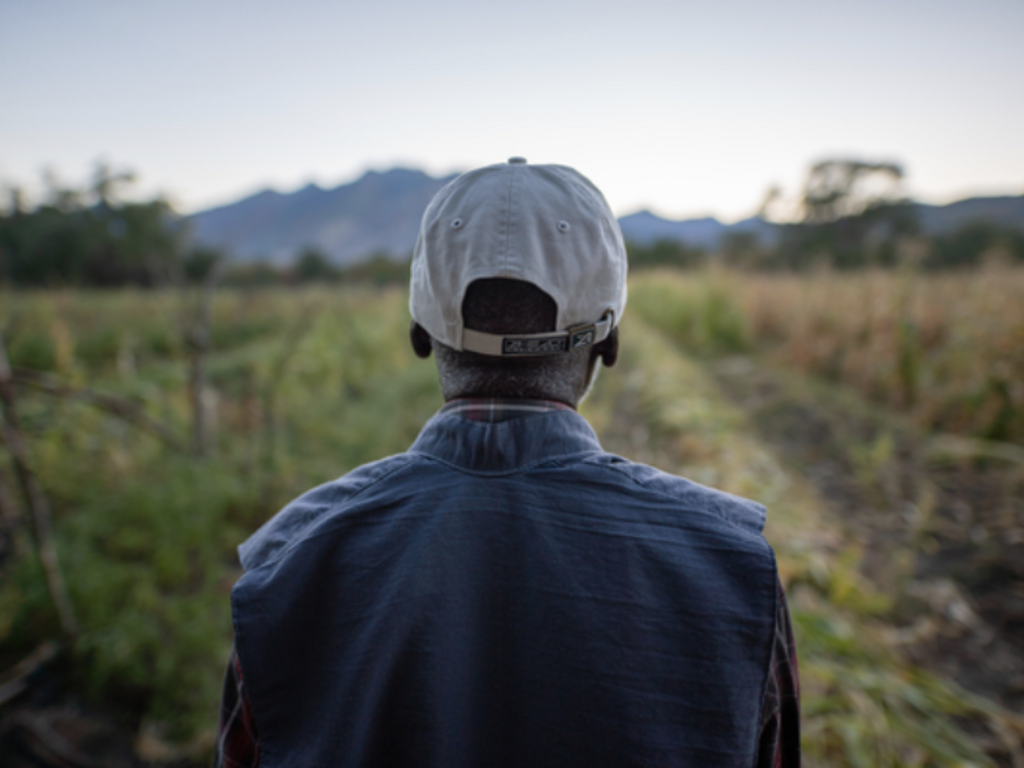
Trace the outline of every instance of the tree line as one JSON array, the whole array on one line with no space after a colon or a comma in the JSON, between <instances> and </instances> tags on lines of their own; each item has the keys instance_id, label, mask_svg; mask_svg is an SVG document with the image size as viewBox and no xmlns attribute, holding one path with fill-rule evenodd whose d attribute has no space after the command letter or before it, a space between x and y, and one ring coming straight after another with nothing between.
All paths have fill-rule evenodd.
<instances>
[{"instance_id":1,"label":"tree line","mask_svg":"<svg viewBox=\"0 0 1024 768\"><path fill-rule=\"evenodd\" d=\"M1024 232L983 221L970 222L948 234L924 235L913 203L900 193L904 170L896 163L876 163L852 160L829 160L815 164L808 172L794 221L778 224L774 243L762 242L754 232L727 232L715 252L671 240L629 246L631 268L658 266L697 267L712 261L743 269L798 271L823 267L850 270L874 267L889 268L904 265L930 271L976 267L988 261L1024 263ZM759 214L765 216L782 195L778 189L770 189Z\"/></svg>"},{"instance_id":2,"label":"tree line","mask_svg":"<svg viewBox=\"0 0 1024 768\"><path fill-rule=\"evenodd\" d=\"M80 188L63 185L48 176L42 201L30 207L20 189L10 188L8 205L0 211L0 283L16 287L90 286L95 287L141 286L146 287L200 283L219 263L221 284L251 286L350 281L400 284L408 279L408 261L378 253L355 265L339 267L317 248L305 247L287 267L265 263L232 263L227 255L191 242L186 221L161 197L139 202L123 200L121 191L135 179L131 173L117 171L98 163L89 182ZM986 222L971 223L949 234L923 236L912 203L899 193L904 170L897 164L832 159L814 165L809 172L794 220L777 225L777 235L771 243L760 241L754 232L729 232L714 252L671 240L628 246L632 268L663 265L685 268L716 262L739 268L762 270L803 270L825 266L845 270L908 264L927 270L970 268L990 260L1024 263L1024 233ZM770 190L760 213L766 216L779 197L778 190Z\"/></svg>"},{"instance_id":3,"label":"tree line","mask_svg":"<svg viewBox=\"0 0 1024 768\"><path fill-rule=\"evenodd\" d=\"M52 175L45 176L41 202L30 206L21 188L9 187L7 205L0 208L0 284L16 287L156 287L202 283L215 265L219 265L218 284L254 286L349 281L384 283L408 281L408 261L398 261L386 254L376 254L356 265L337 267L323 252L310 246L300 251L290 265L278 266L264 262L234 263L225 252L192 243L187 223L162 196L139 202L124 199L123 191L136 179L131 172L117 172L100 162L87 183L79 188L62 184Z\"/></svg>"},{"instance_id":4,"label":"tree line","mask_svg":"<svg viewBox=\"0 0 1024 768\"><path fill-rule=\"evenodd\" d=\"M32 207L27 205L22 190L10 188L8 208L0 214L0 280L18 286L77 285L111 286L131 284L152 285L162 278L173 263L182 261L180 225L167 202L160 198L139 203L119 201L118 192L134 179L130 173L114 173L107 165L99 164L85 189L63 186L52 176L46 177L43 201Z\"/></svg>"}]
</instances>

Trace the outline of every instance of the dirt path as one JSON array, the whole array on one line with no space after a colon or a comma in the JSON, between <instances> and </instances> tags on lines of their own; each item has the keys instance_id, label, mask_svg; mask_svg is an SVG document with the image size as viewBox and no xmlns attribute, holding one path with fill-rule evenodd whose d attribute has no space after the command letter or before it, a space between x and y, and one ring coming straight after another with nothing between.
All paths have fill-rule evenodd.
<instances>
[{"instance_id":1,"label":"dirt path","mask_svg":"<svg viewBox=\"0 0 1024 768\"><path fill-rule=\"evenodd\" d=\"M893 599L892 616L908 659L1018 713L1024 711L1024 466L1012 460L977 458L978 445L947 440L945 447L901 421L898 415L872 410L853 397L774 369L749 358L731 358L712 363L711 370L726 397L748 414L760 438L815 487L846 531L862 545L864 574ZM949 459L950 452L975 453L975 458Z\"/></svg>"}]
</instances>

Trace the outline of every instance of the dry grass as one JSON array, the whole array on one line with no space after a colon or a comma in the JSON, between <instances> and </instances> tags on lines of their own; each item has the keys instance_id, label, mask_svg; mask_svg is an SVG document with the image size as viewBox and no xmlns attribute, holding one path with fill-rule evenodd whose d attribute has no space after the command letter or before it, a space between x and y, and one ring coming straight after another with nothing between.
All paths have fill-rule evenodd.
<instances>
[{"instance_id":1,"label":"dry grass","mask_svg":"<svg viewBox=\"0 0 1024 768\"><path fill-rule=\"evenodd\" d=\"M715 271L685 274L660 272L637 275L632 282L634 307L698 352L734 351L748 346L767 351L777 360L799 371L821 375L849 386L876 402L898 407L927 429L1013 443L1024 440L1024 268L994 267L974 272L927 275L905 272L818 273L809 275L756 275ZM733 319L716 335L671 324L684 305ZM716 330L713 318L689 321L691 328Z\"/></svg>"}]
</instances>

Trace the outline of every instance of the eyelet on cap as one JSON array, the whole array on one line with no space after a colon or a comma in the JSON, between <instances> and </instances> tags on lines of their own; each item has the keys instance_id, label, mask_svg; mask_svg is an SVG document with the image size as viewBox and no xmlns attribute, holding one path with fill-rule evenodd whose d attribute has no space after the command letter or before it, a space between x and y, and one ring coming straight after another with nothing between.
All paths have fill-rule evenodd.
<instances>
[{"instance_id":1,"label":"eyelet on cap","mask_svg":"<svg viewBox=\"0 0 1024 768\"><path fill-rule=\"evenodd\" d=\"M452 229L460 229L464 223L463 219L459 218L452 219L451 225L450 225Z\"/></svg>"},{"instance_id":2,"label":"eyelet on cap","mask_svg":"<svg viewBox=\"0 0 1024 768\"><path fill-rule=\"evenodd\" d=\"M557 225L558 229L562 232L568 232L571 228L570 224L564 220L560 220Z\"/></svg>"}]
</instances>

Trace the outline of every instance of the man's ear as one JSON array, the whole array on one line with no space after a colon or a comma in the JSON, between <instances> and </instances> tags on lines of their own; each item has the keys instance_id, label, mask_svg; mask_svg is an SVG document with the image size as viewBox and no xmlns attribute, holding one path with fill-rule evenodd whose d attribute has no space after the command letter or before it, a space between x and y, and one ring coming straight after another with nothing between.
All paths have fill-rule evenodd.
<instances>
[{"instance_id":1,"label":"man's ear","mask_svg":"<svg viewBox=\"0 0 1024 768\"><path fill-rule=\"evenodd\" d=\"M608 337L593 347L592 355L596 357L600 357L604 367L610 368L615 365L618 357L619 346L618 331L618 326L611 330Z\"/></svg>"},{"instance_id":2,"label":"man's ear","mask_svg":"<svg viewBox=\"0 0 1024 768\"><path fill-rule=\"evenodd\" d=\"M432 350L431 337L419 324L413 321L410 327L410 339L413 350L417 357L423 359L427 359L430 355Z\"/></svg>"}]
</instances>

